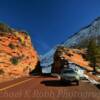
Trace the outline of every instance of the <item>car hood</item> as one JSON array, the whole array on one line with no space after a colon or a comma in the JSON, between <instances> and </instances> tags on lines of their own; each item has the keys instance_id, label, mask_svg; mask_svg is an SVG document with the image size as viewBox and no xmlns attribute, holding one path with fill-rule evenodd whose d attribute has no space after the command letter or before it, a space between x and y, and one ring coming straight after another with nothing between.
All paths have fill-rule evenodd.
<instances>
[{"instance_id":1,"label":"car hood","mask_svg":"<svg viewBox=\"0 0 100 100\"><path fill-rule=\"evenodd\" d=\"M73 77L77 76L77 74L73 74L67 73L63 73L62 76L66 76Z\"/></svg>"}]
</instances>

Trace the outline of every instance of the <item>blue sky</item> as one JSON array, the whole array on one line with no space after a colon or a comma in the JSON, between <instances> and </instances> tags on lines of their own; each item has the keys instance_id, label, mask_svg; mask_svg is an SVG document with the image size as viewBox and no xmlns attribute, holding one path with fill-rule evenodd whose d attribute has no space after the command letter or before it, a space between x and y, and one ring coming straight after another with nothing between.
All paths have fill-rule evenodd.
<instances>
[{"instance_id":1,"label":"blue sky","mask_svg":"<svg viewBox=\"0 0 100 100\"><path fill-rule=\"evenodd\" d=\"M100 16L100 0L0 0L0 21L6 23L12 27L19 29L23 29L27 31L28 31L31 36L32 41L34 46L37 50L39 54L44 54L57 44L61 43L61 42L66 40L69 36L80 30L80 28L81 28L87 25L97 17Z\"/></svg>"}]
</instances>

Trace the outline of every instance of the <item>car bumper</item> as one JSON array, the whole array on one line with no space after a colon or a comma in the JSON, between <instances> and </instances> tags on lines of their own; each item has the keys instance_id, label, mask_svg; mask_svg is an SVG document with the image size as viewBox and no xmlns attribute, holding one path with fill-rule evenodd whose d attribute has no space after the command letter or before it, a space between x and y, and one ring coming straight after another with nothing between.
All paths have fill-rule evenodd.
<instances>
[{"instance_id":1,"label":"car bumper","mask_svg":"<svg viewBox=\"0 0 100 100\"><path fill-rule=\"evenodd\" d=\"M71 82L80 81L74 78L73 79L61 78L61 81L67 81Z\"/></svg>"}]
</instances>

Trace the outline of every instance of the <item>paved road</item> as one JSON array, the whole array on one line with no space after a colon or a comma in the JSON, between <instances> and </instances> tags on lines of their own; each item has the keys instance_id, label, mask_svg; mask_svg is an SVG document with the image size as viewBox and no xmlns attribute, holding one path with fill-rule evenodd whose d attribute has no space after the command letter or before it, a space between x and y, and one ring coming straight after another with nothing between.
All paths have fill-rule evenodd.
<instances>
[{"instance_id":1,"label":"paved road","mask_svg":"<svg viewBox=\"0 0 100 100\"><path fill-rule=\"evenodd\" d=\"M3 83L0 84L0 100L48 100L46 99L51 100L57 100L55 99L60 100L86 100L84 99L91 100L100 100L100 90L90 83L86 81L86 82L81 81L79 86L74 85L76 84L69 85L61 82L56 78L48 77L44 77L36 76L38 77L34 77L22 78L18 79Z\"/></svg>"}]
</instances>

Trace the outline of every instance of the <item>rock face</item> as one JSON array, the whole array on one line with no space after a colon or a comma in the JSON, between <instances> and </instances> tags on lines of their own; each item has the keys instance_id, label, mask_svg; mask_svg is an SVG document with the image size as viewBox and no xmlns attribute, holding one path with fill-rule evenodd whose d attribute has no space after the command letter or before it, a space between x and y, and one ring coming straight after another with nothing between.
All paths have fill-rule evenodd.
<instances>
[{"instance_id":1,"label":"rock face","mask_svg":"<svg viewBox=\"0 0 100 100\"><path fill-rule=\"evenodd\" d=\"M40 60L41 60L41 66L44 67L45 67L52 64L53 62L53 57L55 52L57 48L57 46L56 46L47 53L43 56L42 56Z\"/></svg>"},{"instance_id":2,"label":"rock face","mask_svg":"<svg viewBox=\"0 0 100 100\"><path fill-rule=\"evenodd\" d=\"M85 54L85 50L84 49L78 50L80 49L72 49L61 46L59 46L56 51L54 55L54 62L52 72L56 72L59 73L64 66L65 65L69 66L67 65L69 64L67 63L72 62L77 65L87 70L88 71L93 71L93 68L89 65L90 63L89 62L85 60L84 56Z\"/></svg>"},{"instance_id":3,"label":"rock face","mask_svg":"<svg viewBox=\"0 0 100 100\"><path fill-rule=\"evenodd\" d=\"M39 59L38 58L37 52L36 51L32 46L31 40L29 35L25 32L23 32L17 31L13 29L8 27L7 25L1 24L0 25L0 81L7 80L14 78L23 76L28 75L29 75L29 72L35 69Z\"/></svg>"}]
</instances>

